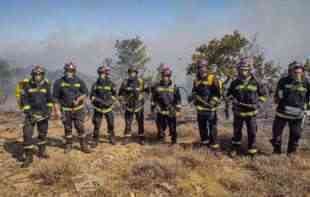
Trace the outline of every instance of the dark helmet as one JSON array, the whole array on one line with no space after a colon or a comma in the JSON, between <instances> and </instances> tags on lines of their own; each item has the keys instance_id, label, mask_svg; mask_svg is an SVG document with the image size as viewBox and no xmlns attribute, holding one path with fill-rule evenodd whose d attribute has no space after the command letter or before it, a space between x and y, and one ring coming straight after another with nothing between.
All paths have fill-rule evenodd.
<instances>
[{"instance_id":1,"label":"dark helmet","mask_svg":"<svg viewBox=\"0 0 310 197\"><path fill-rule=\"evenodd\" d=\"M133 65L129 65L128 72L129 73L135 72L138 73L138 68L137 67Z\"/></svg>"},{"instance_id":2,"label":"dark helmet","mask_svg":"<svg viewBox=\"0 0 310 197\"><path fill-rule=\"evenodd\" d=\"M304 65L301 63L297 61L295 61L291 62L288 66L288 70L293 70L299 68L300 68L304 70Z\"/></svg>"},{"instance_id":3,"label":"dark helmet","mask_svg":"<svg viewBox=\"0 0 310 197\"><path fill-rule=\"evenodd\" d=\"M100 66L97 70L98 75L103 74L109 75L111 70L109 67L105 66Z\"/></svg>"},{"instance_id":4,"label":"dark helmet","mask_svg":"<svg viewBox=\"0 0 310 197\"><path fill-rule=\"evenodd\" d=\"M42 65L35 65L31 72L32 77L33 76L38 75L44 75L45 73L45 71Z\"/></svg>"},{"instance_id":5,"label":"dark helmet","mask_svg":"<svg viewBox=\"0 0 310 197\"><path fill-rule=\"evenodd\" d=\"M66 63L64 66L64 69L67 73L67 71L76 72L77 69L75 64L72 62L68 62L70 63Z\"/></svg>"}]
</instances>

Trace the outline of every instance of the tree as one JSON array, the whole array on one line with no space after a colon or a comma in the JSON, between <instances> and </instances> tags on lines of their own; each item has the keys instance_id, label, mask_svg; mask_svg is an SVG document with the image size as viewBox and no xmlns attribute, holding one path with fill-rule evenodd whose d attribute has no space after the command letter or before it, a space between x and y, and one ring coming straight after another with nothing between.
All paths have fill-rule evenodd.
<instances>
[{"instance_id":1,"label":"tree","mask_svg":"<svg viewBox=\"0 0 310 197\"><path fill-rule=\"evenodd\" d=\"M241 53L241 50L250 42L237 31L234 31L233 34L227 34L221 40L215 39L211 40L208 44L204 44L196 48L195 52L192 57L193 62L189 65L188 70L188 74L192 74L196 72L196 66L198 61L202 59L207 59L210 64L215 64L219 65L221 70L227 75L233 74L232 66L236 63L236 59L238 59Z\"/></svg>"},{"instance_id":2,"label":"tree","mask_svg":"<svg viewBox=\"0 0 310 197\"><path fill-rule=\"evenodd\" d=\"M219 67L219 72L229 77L234 77L236 73L235 65L239 62L242 57L252 57L256 77L260 79L272 78L277 76L279 71L279 66L274 64L272 61L266 62L263 50L262 49L257 42L257 36L256 34L252 40L250 40L237 31L235 31L231 34L226 34L220 39L215 39L211 40L208 44L203 44L197 48L192 56L192 63L189 65L187 70L189 75L195 74L197 62L202 59L207 59L210 64L217 64Z\"/></svg>"},{"instance_id":3,"label":"tree","mask_svg":"<svg viewBox=\"0 0 310 197\"><path fill-rule=\"evenodd\" d=\"M305 66L305 71L309 73L308 74L310 73L310 57L306 59Z\"/></svg>"},{"instance_id":4,"label":"tree","mask_svg":"<svg viewBox=\"0 0 310 197\"><path fill-rule=\"evenodd\" d=\"M9 91L11 83L12 71L10 65L6 60L0 59L0 102L1 104L5 102L6 99L8 94L9 94Z\"/></svg>"},{"instance_id":5,"label":"tree","mask_svg":"<svg viewBox=\"0 0 310 197\"><path fill-rule=\"evenodd\" d=\"M117 64L113 67L114 71L116 71L121 78L124 78L130 65L136 66L136 67L144 72L146 70L145 67L146 63L150 61L150 59L147 54L146 47L143 42L139 37L135 37L137 38L123 40L119 41L118 39L116 42L115 47L117 51L117 55L118 59Z\"/></svg>"}]
</instances>

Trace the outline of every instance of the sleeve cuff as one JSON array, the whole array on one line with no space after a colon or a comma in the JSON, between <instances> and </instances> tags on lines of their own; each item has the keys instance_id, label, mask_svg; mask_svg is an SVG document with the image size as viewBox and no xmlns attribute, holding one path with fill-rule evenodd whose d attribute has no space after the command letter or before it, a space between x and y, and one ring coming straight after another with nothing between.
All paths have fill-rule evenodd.
<instances>
[{"instance_id":1,"label":"sleeve cuff","mask_svg":"<svg viewBox=\"0 0 310 197\"><path fill-rule=\"evenodd\" d=\"M22 110L25 111L27 111L31 109L31 106L30 105L27 105L23 106Z\"/></svg>"},{"instance_id":2,"label":"sleeve cuff","mask_svg":"<svg viewBox=\"0 0 310 197\"><path fill-rule=\"evenodd\" d=\"M268 97L262 96L258 98L260 99L259 100L262 102L266 102L267 98Z\"/></svg>"}]
</instances>

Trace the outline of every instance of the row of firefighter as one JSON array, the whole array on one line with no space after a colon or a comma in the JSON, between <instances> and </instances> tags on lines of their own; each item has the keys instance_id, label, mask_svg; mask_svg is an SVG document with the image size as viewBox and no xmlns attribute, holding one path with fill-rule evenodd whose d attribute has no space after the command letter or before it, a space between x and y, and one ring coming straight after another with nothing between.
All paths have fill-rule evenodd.
<instances>
[{"instance_id":1,"label":"row of firefighter","mask_svg":"<svg viewBox=\"0 0 310 197\"><path fill-rule=\"evenodd\" d=\"M85 114L85 103L89 96L94 109L92 121L94 127L91 145L95 148L99 142L100 130L103 118L106 120L109 141L112 145L116 144L113 107L116 102L120 102L124 108L125 127L124 132L124 140L128 140L131 136L133 119L137 119L138 131L138 138L141 145L145 144L144 127L144 96L146 89L150 89L151 97L151 112L156 114L156 125L158 132L158 140L162 141L165 137L165 130L169 129L169 135L171 139L171 144L176 144L178 139L177 126L177 119L181 109L181 96L179 87L171 80L172 68L164 65L160 70L160 79L150 88L146 88L143 79L139 77L138 69L134 66L130 66L128 70L128 78L124 79L118 91L115 84L110 77L111 69L104 65L98 68L98 79L92 86L89 93L84 81L77 76L77 66L71 62L64 65L64 75L52 84L45 78L45 69L37 64L33 69L30 77L23 80L17 85L16 96L20 106L25 115L23 130L23 153L24 161L21 167L27 167L32 163L34 145L38 146L38 158L49 158L46 148L48 129L48 123L52 113L63 122L65 141L64 152L68 153L72 150L73 138L73 127L76 129L80 143L80 150L85 153L91 153L84 126ZM193 82L192 92L188 99L196 107L199 134L202 146L206 146L215 151L219 150L217 125L218 119L217 110L223 99L232 101L233 121L233 128L232 147L230 153L232 157L238 155L242 137L242 130L244 123L247 129L248 143L248 154L254 156L258 151L256 146L257 118L259 106L267 100L267 92L252 73L252 63L246 59L242 59L237 65L238 75L231 83L223 95L223 85L220 79L215 75L216 65L208 64L207 60L200 61L197 68L197 76ZM309 115L310 103L310 84L304 74L304 65L296 61L289 64L288 75L279 80L274 96L274 101L277 106L272 131L271 143L275 154L282 153L282 135L285 125L289 124L289 139L287 153L292 154L296 153L303 128L305 116ZM38 131L38 139L36 144L33 143L33 135L35 125Z\"/></svg>"}]
</instances>

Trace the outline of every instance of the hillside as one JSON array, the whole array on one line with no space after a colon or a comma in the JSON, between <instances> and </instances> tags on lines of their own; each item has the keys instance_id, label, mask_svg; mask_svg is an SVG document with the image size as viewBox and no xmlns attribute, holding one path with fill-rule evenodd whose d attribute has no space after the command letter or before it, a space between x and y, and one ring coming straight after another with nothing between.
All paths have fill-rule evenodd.
<instances>
[{"instance_id":1,"label":"hillside","mask_svg":"<svg viewBox=\"0 0 310 197\"><path fill-rule=\"evenodd\" d=\"M221 151L218 155L205 148L199 148L195 142L198 140L198 132L196 126L190 123L182 124L178 127L180 144L172 147L168 144L169 139L163 144L157 144L155 138L156 134L155 127L152 121L146 121L147 144L143 146L139 145L133 141L129 144L122 145L123 120L119 115L116 121L117 129L116 129L118 145L112 146L108 144L103 131L102 142L92 154L86 155L80 152L78 144L75 144L75 149L68 155L64 155L62 147L63 129L58 121L52 121L49 136L49 153L51 157L49 160L39 160L35 156L35 163L28 169L21 169L18 155L22 150L21 138L22 134L20 126L22 122L22 116L17 113L0 113L0 173L2 177L0 184L1 196L107 196L128 196L132 197L147 196L195 196L203 197L212 196L216 197L225 196L291 196L310 197L310 152L309 127L306 128L307 134L302 142L300 154L296 157L278 156L271 155L271 148L269 142L271 121L260 119L261 126L258 136L258 145L263 153L253 159L244 156L233 159L227 156L231 134L231 121L220 120L219 136L221 143ZM93 129L89 121L86 125L89 133Z\"/></svg>"}]
</instances>

